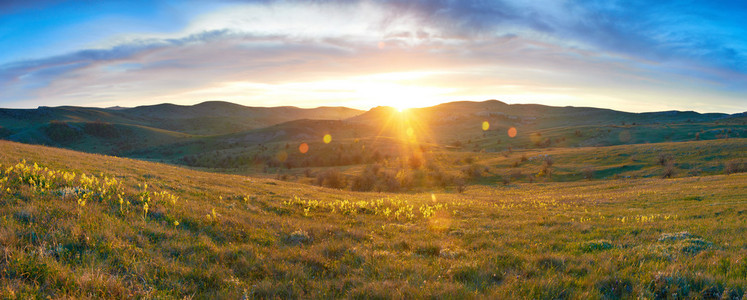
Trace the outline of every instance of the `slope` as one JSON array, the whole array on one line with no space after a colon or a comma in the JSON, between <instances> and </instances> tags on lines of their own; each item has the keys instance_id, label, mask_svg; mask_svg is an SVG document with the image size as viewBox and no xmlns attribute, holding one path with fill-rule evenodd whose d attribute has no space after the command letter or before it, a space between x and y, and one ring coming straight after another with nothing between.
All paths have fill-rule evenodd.
<instances>
[{"instance_id":1,"label":"slope","mask_svg":"<svg viewBox=\"0 0 747 300\"><path fill-rule=\"evenodd\" d=\"M472 187L464 194L393 194L344 192L264 179L197 172L166 165L0 141L0 245L0 295L4 298L188 298L337 298L341 297L426 298L564 298L743 297L747 280L747 242L745 201L747 173L677 179L614 180L601 182L522 184L504 188Z\"/></svg>"}]
</instances>

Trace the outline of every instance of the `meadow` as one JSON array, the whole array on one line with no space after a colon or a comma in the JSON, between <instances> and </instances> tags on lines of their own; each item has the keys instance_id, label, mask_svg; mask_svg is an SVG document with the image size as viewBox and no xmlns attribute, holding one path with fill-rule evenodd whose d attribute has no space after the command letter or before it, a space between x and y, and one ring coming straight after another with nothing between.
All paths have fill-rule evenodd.
<instances>
[{"instance_id":1,"label":"meadow","mask_svg":"<svg viewBox=\"0 0 747 300\"><path fill-rule=\"evenodd\" d=\"M263 178L202 172L168 165L3 141L0 145L0 246L0 294L2 298L365 298L463 298L608 299L631 298L689 299L744 299L747 285L747 174L740 172L669 178L637 176L567 182L542 181L468 185L462 194L445 189L405 193L353 192ZM738 159L744 145L736 143ZM570 149L563 161L574 157Z\"/></svg>"}]
</instances>

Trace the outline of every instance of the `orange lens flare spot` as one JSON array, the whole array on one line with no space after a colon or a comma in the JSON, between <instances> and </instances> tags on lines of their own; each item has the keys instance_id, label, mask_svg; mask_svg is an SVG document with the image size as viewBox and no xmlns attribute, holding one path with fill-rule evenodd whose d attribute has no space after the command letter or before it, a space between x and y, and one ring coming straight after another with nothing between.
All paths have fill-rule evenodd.
<instances>
[{"instance_id":1,"label":"orange lens flare spot","mask_svg":"<svg viewBox=\"0 0 747 300\"><path fill-rule=\"evenodd\" d=\"M306 143L301 143L299 147L299 151L304 154L308 152L309 148L308 144Z\"/></svg>"},{"instance_id":2,"label":"orange lens flare spot","mask_svg":"<svg viewBox=\"0 0 747 300\"><path fill-rule=\"evenodd\" d=\"M515 127L511 127L510 129L509 127L507 134L508 132L508 136L512 138L516 136L517 135L517 131Z\"/></svg>"},{"instance_id":3,"label":"orange lens flare spot","mask_svg":"<svg viewBox=\"0 0 747 300\"><path fill-rule=\"evenodd\" d=\"M329 144L332 140L332 138L330 134L326 134L325 136L324 134L323 140L325 144Z\"/></svg>"},{"instance_id":4,"label":"orange lens flare spot","mask_svg":"<svg viewBox=\"0 0 747 300\"><path fill-rule=\"evenodd\" d=\"M487 131L488 130L490 126L489 122L485 121L483 122L482 123L482 129L483 131Z\"/></svg>"}]
</instances>

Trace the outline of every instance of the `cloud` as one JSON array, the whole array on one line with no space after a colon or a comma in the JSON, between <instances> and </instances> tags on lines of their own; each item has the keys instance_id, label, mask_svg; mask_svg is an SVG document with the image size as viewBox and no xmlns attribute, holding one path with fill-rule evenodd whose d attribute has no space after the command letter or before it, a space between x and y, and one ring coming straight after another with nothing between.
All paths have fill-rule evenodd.
<instances>
[{"instance_id":1,"label":"cloud","mask_svg":"<svg viewBox=\"0 0 747 300\"><path fill-rule=\"evenodd\" d=\"M391 1L242 2L197 16L180 32L120 36L93 49L81 50L69 54L0 65L0 103L46 105L82 104L97 105L132 105L165 102L188 104L214 99L230 100L251 105L291 105L310 106L352 103L358 107L374 106L376 101L390 101L398 93L407 94L409 99L428 97L434 102L469 98L475 100L506 97L516 102L526 99L552 105L596 105L595 100L602 99L620 109L646 111L653 99L664 97L680 99L660 106L667 109L687 109L686 101L709 94L723 103L723 110L739 111L738 98L747 92L742 46L720 35L691 42L692 37L705 36L710 30L700 29L676 33L679 20L699 17L689 15L659 16L662 10L682 11L682 7L652 7L642 2L626 2L627 8L615 2L593 3L570 1ZM705 103L698 110L711 110ZM402 75L421 74L414 79Z\"/></svg>"}]
</instances>

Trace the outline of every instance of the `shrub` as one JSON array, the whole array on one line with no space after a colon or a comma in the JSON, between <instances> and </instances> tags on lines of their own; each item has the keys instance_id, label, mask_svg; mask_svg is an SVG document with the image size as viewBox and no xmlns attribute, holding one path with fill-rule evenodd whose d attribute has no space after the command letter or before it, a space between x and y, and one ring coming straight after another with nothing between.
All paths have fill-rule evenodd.
<instances>
[{"instance_id":1,"label":"shrub","mask_svg":"<svg viewBox=\"0 0 747 300\"><path fill-rule=\"evenodd\" d=\"M659 153L659 154L657 157L657 161L659 165L665 166L669 161L673 161L673 157L671 154L663 153Z\"/></svg>"},{"instance_id":2,"label":"shrub","mask_svg":"<svg viewBox=\"0 0 747 300\"><path fill-rule=\"evenodd\" d=\"M731 160L725 163L724 172L727 174L731 174L738 173L747 172L747 162L746 162L742 160Z\"/></svg>"},{"instance_id":3,"label":"shrub","mask_svg":"<svg viewBox=\"0 0 747 300\"><path fill-rule=\"evenodd\" d=\"M419 169L423 164L423 159L420 157L416 155L413 155L409 157L408 162L409 167L414 170Z\"/></svg>"},{"instance_id":4,"label":"shrub","mask_svg":"<svg viewBox=\"0 0 747 300\"><path fill-rule=\"evenodd\" d=\"M395 174L391 172L380 172L377 178L376 187L375 185L375 190L381 192L395 192L400 190L401 186Z\"/></svg>"},{"instance_id":5,"label":"shrub","mask_svg":"<svg viewBox=\"0 0 747 300\"><path fill-rule=\"evenodd\" d=\"M331 169L322 173L317 176L317 185L325 187L332 188L341 189L346 187L346 180L343 174L339 170L335 169Z\"/></svg>"},{"instance_id":6,"label":"shrub","mask_svg":"<svg viewBox=\"0 0 747 300\"><path fill-rule=\"evenodd\" d=\"M478 164L471 164L471 165L462 169L462 172L466 177L475 179L477 178L481 178L482 176L482 172L486 168Z\"/></svg>"},{"instance_id":7,"label":"shrub","mask_svg":"<svg viewBox=\"0 0 747 300\"><path fill-rule=\"evenodd\" d=\"M112 124L100 121L96 121L94 122L86 122L83 127L83 131L87 134L103 138L117 138L120 134L116 127Z\"/></svg>"},{"instance_id":8,"label":"shrub","mask_svg":"<svg viewBox=\"0 0 747 300\"><path fill-rule=\"evenodd\" d=\"M670 178L674 176L675 171L674 162L672 161L668 161L664 167L662 175L662 178Z\"/></svg>"},{"instance_id":9,"label":"shrub","mask_svg":"<svg viewBox=\"0 0 747 300\"><path fill-rule=\"evenodd\" d=\"M554 161L552 157L548 155L544 157L544 162L543 160L545 166L551 167L554 163Z\"/></svg>"},{"instance_id":10,"label":"shrub","mask_svg":"<svg viewBox=\"0 0 747 300\"><path fill-rule=\"evenodd\" d=\"M373 190L376 185L377 178L375 173L368 172L364 172L359 175L352 178L350 186L350 189L356 191L369 191Z\"/></svg>"},{"instance_id":11,"label":"shrub","mask_svg":"<svg viewBox=\"0 0 747 300\"><path fill-rule=\"evenodd\" d=\"M587 167L583 169L583 175L585 179L589 180L593 179L594 175L594 169L591 167Z\"/></svg>"},{"instance_id":12,"label":"shrub","mask_svg":"<svg viewBox=\"0 0 747 300\"><path fill-rule=\"evenodd\" d=\"M549 164L543 164L541 168L539 174L538 172L537 177L551 177L552 173L552 170Z\"/></svg>"},{"instance_id":13,"label":"shrub","mask_svg":"<svg viewBox=\"0 0 747 300\"><path fill-rule=\"evenodd\" d=\"M466 181L464 178L460 177L455 177L454 179L454 183L456 187L456 189L458 193L462 193L465 191L466 187Z\"/></svg>"},{"instance_id":14,"label":"shrub","mask_svg":"<svg viewBox=\"0 0 747 300\"><path fill-rule=\"evenodd\" d=\"M51 121L44 129L45 133L49 138L58 143L67 143L72 142L77 140L82 136L79 130L69 125L68 123L60 121Z\"/></svg>"},{"instance_id":15,"label":"shrub","mask_svg":"<svg viewBox=\"0 0 747 300\"><path fill-rule=\"evenodd\" d=\"M509 185L511 181L511 177L507 175L506 176L502 176L502 180L501 181L503 185Z\"/></svg>"}]
</instances>

